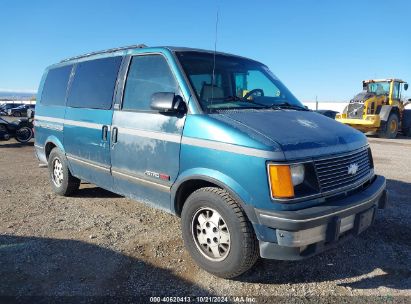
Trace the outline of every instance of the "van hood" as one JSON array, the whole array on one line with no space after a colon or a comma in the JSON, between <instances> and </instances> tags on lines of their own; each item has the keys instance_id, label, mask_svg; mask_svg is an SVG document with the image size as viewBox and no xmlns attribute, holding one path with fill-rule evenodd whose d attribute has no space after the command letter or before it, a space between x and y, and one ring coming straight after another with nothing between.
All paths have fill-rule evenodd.
<instances>
[{"instance_id":1,"label":"van hood","mask_svg":"<svg viewBox=\"0 0 411 304\"><path fill-rule=\"evenodd\" d=\"M220 114L220 118L234 127L239 123L262 136L276 143L282 150L287 160L308 158L350 151L360 148L367 145L367 140L364 134L352 128L325 116L311 111L281 110L244 110L240 111L226 111Z\"/></svg>"}]
</instances>

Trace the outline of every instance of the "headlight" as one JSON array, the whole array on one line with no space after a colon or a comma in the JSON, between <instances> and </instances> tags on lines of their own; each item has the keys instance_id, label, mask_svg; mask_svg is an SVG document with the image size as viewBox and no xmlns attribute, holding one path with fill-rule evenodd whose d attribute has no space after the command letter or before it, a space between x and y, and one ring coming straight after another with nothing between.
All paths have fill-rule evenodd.
<instances>
[{"instance_id":1,"label":"headlight","mask_svg":"<svg viewBox=\"0 0 411 304\"><path fill-rule=\"evenodd\" d=\"M301 184L304 181L305 175L304 165L300 164L296 164L298 165L291 165L290 167L292 182L294 186Z\"/></svg>"}]
</instances>

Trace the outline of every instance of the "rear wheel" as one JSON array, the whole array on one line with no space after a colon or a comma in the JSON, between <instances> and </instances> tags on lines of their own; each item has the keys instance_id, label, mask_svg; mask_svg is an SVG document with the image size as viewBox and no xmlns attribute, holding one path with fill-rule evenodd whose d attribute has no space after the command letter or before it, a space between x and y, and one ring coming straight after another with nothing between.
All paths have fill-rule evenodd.
<instances>
[{"instance_id":1,"label":"rear wheel","mask_svg":"<svg viewBox=\"0 0 411 304\"><path fill-rule=\"evenodd\" d=\"M68 196L74 192L79 188L80 184L80 180L77 178L71 175L68 167L66 158L64 154L61 150L56 147L51 150L48 161L48 166L50 175L51 183L53 190L56 194L63 196Z\"/></svg>"},{"instance_id":2,"label":"rear wheel","mask_svg":"<svg viewBox=\"0 0 411 304\"><path fill-rule=\"evenodd\" d=\"M33 136L33 132L31 128L27 127L21 127L23 128L19 128L16 132L16 136L15 137L18 142L22 143L26 143L31 140Z\"/></svg>"},{"instance_id":3,"label":"rear wheel","mask_svg":"<svg viewBox=\"0 0 411 304\"><path fill-rule=\"evenodd\" d=\"M392 139L396 138L398 132L399 126L399 118L397 114L395 113L391 113L386 123L385 130L380 130L378 133L379 137L383 138Z\"/></svg>"},{"instance_id":4,"label":"rear wheel","mask_svg":"<svg viewBox=\"0 0 411 304\"><path fill-rule=\"evenodd\" d=\"M252 226L238 203L223 189L211 187L206 187L198 190L190 195L184 205L181 218L183 236L186 247L194 260L205 270L217 276L225 278L232 278L240 275L252 267L258 258L258 243Z\"/></svg>"},{"instance_id":5,"label":"rear wheel","mask_svg":"<svg viewBox=\"0 0 411 304\"><path fill-rule=\"evenodd\" d=\"M16 117L20 117L21 116L20 112L14 112L13 116Z\"/></svg>"}]
</instances>

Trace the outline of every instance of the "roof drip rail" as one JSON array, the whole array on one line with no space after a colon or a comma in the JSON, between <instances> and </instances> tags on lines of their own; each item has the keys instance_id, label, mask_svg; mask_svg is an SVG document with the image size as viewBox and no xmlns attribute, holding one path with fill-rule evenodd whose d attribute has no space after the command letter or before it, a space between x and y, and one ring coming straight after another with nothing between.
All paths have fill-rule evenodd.
<instances>
[{"instance_id":1,"label":"roof drip rail","mask_svg":"<svg viewBox=\"0 0 411 304\"><path fill-rule=\"evenodd\" d=\"M65 62L77 59L88 57L94 55L107 53L111 53L117 51L129 49L140 48L144 48L148 47L144 44L139 44L137 45L125 46L123 47L113 48L105 50L93 52L82 55L77 56L62 60L61 61L61 62Z\"/></svg>"}]
</instances>

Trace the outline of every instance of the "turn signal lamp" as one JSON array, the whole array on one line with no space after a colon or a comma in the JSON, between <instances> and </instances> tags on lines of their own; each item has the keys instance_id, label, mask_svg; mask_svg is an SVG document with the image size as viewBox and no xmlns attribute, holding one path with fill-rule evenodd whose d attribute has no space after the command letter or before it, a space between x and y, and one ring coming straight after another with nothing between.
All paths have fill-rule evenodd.
<instances>
[{"instance_id":1,"label":"turn signal lamp","mask_svg":"<svg viewBox=\"0 0 411 304\"><path fill-rule=\"evenodd\" d=\"M272 198L294 198L294 189L291 172L289 165L269 165L268 167L271 192Z\"/></svg>"}]
</instances>

